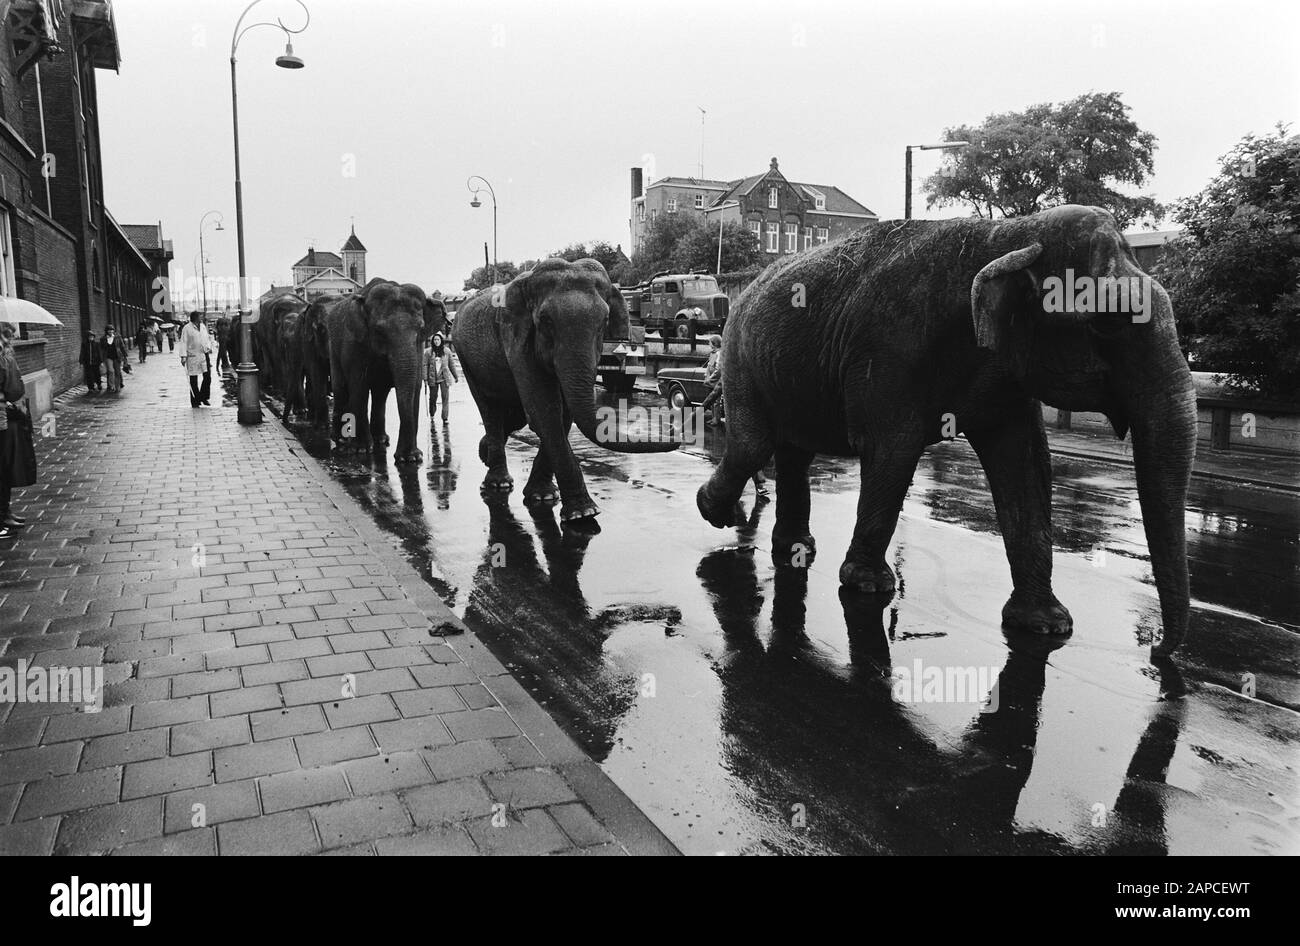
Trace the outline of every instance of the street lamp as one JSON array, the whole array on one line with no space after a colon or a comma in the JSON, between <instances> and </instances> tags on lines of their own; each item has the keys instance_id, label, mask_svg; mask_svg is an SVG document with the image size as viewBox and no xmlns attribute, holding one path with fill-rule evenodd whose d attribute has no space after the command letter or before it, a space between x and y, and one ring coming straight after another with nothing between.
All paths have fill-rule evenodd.
<instances>
[{"instance_id":1,"label":"street lamp","mask_svg":"<svg viewBox=\"0 0 1300 946\"><path fill-rule=\"evenodd\" d=\"M247 295L241 176L240 169L236 55L238 44L246 32L259 26L279 27L286 36L286 51L275 60L277 66L289 69L302 69L304 62L294 54L290 37L305 31L310 22L310 12L303 0L296 0L308 18L303 27L296 29L287 28L281 20L253 23L241 29L245 16L262 0L253 0L244 10L236 23L232 37L230 56L235 179L236 220L238 253L239 289L240 339L241 362L236 369L238 380L238 421L243 424L258 424L262 422L258 369L252 359L251 323L247 316Z\"/></svg>"},{"instance_id":2,"label":"street lamp","mask_svg":"<svg viewBox=\"0 0 1300 946\"><path fill-rule=\"evenodd\" d=\"M484 188L488 191L492 199L493 209L493 284L497 282L498 263L497 250L497 201L494 190L489 182L477 174L467 179L467 188L474 194L469 206L479 208L482 204L478 196ZM482 182L482 187L477 187L472 183L476 180Z\"/></svg>"},{"instance_id":3,"label":"street lamp","mask_svg":"<svg viewBox=\"0 0 1300 946\"><path fill-rule=\"evenodd\" d=\"M919 145L907 145L905 151L905 214L904 219L912 219L912 153L913 149L926 150L955 150L967 147L970 143L966 141L945 141L936 143Z\"/></svg>"},{"instance_id":4,"label":"street lamp","mask_svg":"<svg viewBox=\"0 0 1300 946\"><path fill-rule=\"evenodd\" d=\"M199 233L202 289L203 310L206 318L207 308L206 283L206 270L205 266L207 259L204 249L203 238L204 229L207 218L214 213L218 216L215 231L223 231L223 217L219 211L211 210L204 214L201 219Z\"/></svg>"}]
</instances>

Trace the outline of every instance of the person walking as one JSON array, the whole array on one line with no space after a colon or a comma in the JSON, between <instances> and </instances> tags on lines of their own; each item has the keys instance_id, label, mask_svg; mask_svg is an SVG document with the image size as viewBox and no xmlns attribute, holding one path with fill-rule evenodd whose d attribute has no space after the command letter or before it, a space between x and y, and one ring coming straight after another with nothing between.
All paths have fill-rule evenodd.
<instances>
[{"instance_id":1,"label":"person walking","mask_svg":"<svg viewBox=\"0 0 1300 946\"><path fill-rule=\"evenodd\" d=\"M13 513L11 506L11 494L14 487L30 485L35 482L35 455L32 446L30 417L18 404L27 393L12 345L16 327L11 323L0 321L0 540L10 539L27 521Z\"/></svg>"},{"instance_id":2,"label":"person walking","mask_svg":"<svg viewBox=\"0 0 1300 946\"><path fill-rule=\"evenodd\" d=\"M108 393L118 393L123 386L122 373L122 364L127 358L126 344L122 338L116 334L114 325L108 325L100 342Z\"/></svg>"},{"instance_id":3,"label":"person walking","mask_svg":"<svg viewBox=\"0 0 1300 946\"><path fill-rule=\"evenodd\" d=\"M138 350L138 362L143 364L146 360L148 348L151 337L146 323L143 321L135 336L135 340Z\"/></svg>"},{"instance_id":4,"label":"person walking","mask_svg":"<svg viewBox=\"0 0 1300 946\"><path fill-rule=\"evenodd\" d=\"M167 340L169 352L174 351L176 342L176 335L175 324L169 320L163 328Z\"/></svg>"},{"instance_id":5,"label":"person walking","mask_svg":"<svg viewBox=\"0 0 1300 946\"><path fill-rule=\"evenodd\" d=\"M209 406L211 379L209 354L213 347L212 340L198 310L190 312L190 321L182 331L180 340L182 356L189 378L191 390L191 407Z\"/></svg>"},{"instance_id":6,"label":"person walking","mask_svg":"<svg viewBox=\"0 0 1300 946\"><path fill-rule=\"evenodd\" d=\"M428 387L429 415L432 424L438 402L439 392L442 398L441 418L445 424L449 418L449 389L451 384L460 381L458 360L454 350L441 333L434 333L424 353L424 377Z\"/></svg>"},{"instance_id":7,"label":"person walking","mask_svg":"<svg viewBox=\"0 0 1300 946\"><path fill-rule=\"evenodd\" d=\"M229 369L231 365L229 350L231 333L230 329L231 320L225 316L220 316L216 321L217 364L218 368L223 373Z\"/></svg>"},{"instance_id":8,"label":"person walking","mask_svg":"<svg viewBox=\"0 0 1300 946\"><path fill-rule=\"evenodd\" d=\"M160 355L163 351L163 333L159 322L150 320L149 324L151 329L153 341L157 351Z\"/></svg>"},{"instance_id":9,"label":"person walking","mask_svg":"<svg viewBox=\"0 0 1300 946\"><path fill-rule=\"evenodd\" d=\"M101 369L103 358L100 346L96 339L95 333L91 330L82 344L79 361L83 368L83 379L89 393L93 392L97 393L102 390Z\"/></svg>"}]
</instances>

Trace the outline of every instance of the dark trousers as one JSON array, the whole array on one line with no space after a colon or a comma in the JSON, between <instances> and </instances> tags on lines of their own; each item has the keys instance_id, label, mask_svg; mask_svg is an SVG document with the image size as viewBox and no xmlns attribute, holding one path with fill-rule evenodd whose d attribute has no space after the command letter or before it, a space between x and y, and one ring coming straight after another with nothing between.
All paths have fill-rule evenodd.
<instances>
[{"instance_id":1,"label":"dark trousers","mask_svg":"<svg viewBox=\"0 0 1300 946\"><path fill-rule=\"evenodd\" d=\"M440 391L442 398L442 419L447 421L449 414L449 382L443 382L435 383L428 383L429 401L429 414L431 418L435 416Z\"/></svg>"},{"instance_id":2,"label":"dark trousers","mask_svg":"<svg viewBox=\"0 0 1300 946\"><path fill-rule=\"evenodd\" d=\"M230 368L230 361L228 355L228 349L226 345L222 344L218 346L218 368L224 370Z\"/></svg>"},{"instance_id":3,"label":"dark trousers","mask_svg":"<svg viewBox=\"0 0 1300 946\"><path fill-rule=\"evenodd\" d=\"M192 375L189 376L191 391L191 400L192 406L196 406L200 403L207 403L210 397L211 381L211 372L208 370L203 373L201 384L199 377Z\"/></svg>"},{"instance_id":4,"label":"dark trousers","mask_svg":"<svg viewBox=\"0 0 1300 946\"><path fill-rule=\"evenodd\" d=\"M11 512L11 488L8 482L0 482L0 521L8 517Z\"/></svg>"},{"instance_id":5,"label":"dark trousers","mask_svg":"<svg viewBox=\"0 0 1300 946\"><path fill-rule=\"evenodd\" d=\"M148 345L147 340L141 340L138 344L138 351L139 355L138 359L139 363L143 363L146 361Z\"/></svg>"},{"instance_id":6,"label":"dark trousers","mask_svg":"<svg viewBox=\"0 0 1300 946\"><path fill-rule=\"evenodd\" d=\"M84 382L89 390L99 390L101 387L101 381L100 366L97 364L88 364L83 366L84 376Z\"/></svg>"}]
</instances>

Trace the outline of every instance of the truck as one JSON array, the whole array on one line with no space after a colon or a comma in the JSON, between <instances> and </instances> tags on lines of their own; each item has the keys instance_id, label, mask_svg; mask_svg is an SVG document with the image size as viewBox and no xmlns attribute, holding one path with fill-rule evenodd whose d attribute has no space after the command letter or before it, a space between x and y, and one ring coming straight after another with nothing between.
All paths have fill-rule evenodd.
<instances>
[{"instance_id":1,"label":"truck","mask_svg":"<svg viewBox=\"0 0 1300 946\"><path fill-rule=\"evenodd\" d=\"M715 276L705 273L674 273L661 272L639 285L622 289L633 323L641 323L646 330L658 332L661 338L692 341L698 336L722 331L729 311L729 298L720 289Z\"/></svg>"}]
</instances>

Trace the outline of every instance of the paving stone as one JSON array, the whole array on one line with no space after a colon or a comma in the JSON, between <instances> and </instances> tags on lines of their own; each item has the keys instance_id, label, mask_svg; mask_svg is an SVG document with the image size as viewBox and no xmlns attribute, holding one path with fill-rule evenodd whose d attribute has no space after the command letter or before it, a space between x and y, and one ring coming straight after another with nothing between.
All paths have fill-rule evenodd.
<instances>
[{"instance_id":1,"label":"paving stone","mask_svg":"<svg viewBox=\"0 0 1300 946\"><path fill-rule=\"evenodd\" d=\"M152 729L101 736L91 739L86 745L81 757L79 769L84 770L116 766L159 758L167 754L168 730L161 728Z\"/></svg>"},{"instance_id":2,"label":"paving stone","mask_svg":"<svg viewBox=\"0 0 1300 946\"><path fill-rule=\"evenodd\" d=\"M172 678L172 696L177 697L216 692L238 688L242 685L239 671L233 667L229 669L182 674Z\"/></svg>"},{"instance_id":3,"label":"paving stone","mask_svg":"<svg viewBox=\"0 0 1300 946\"><path fill-rule=\"evenodd\" d=\"M274 684L216 693L211 695L213 717L249 714L260 711L282 707L280 688Z\"/></svg>"},{"instance_id":4,"label":"paving stone","mask_svg":"<svg viewBox=\"0 0 1300 946\"><path fill-rule=\"evenodd\" d=\"M49 746L39 746L11 750L0 754L0 785L20 782L33 782L75 772L82 749L82 744L78 742L70 742ZM5 722L6 726L13 724L12 720Z\"/></svg>"},{"instance_id":5,"label":"paving stone","mask_svg":"<svg viewBox=\"0 0 1300 946\"><path fill-rule=\"evenodd\" d=\"M263 809L267 814L291 808L302 808L348 798L350 793L341 767L330 767L294 771L270 776L259 780Z\"/></svg>"},{"instance_id":6,"label":"paving stone","mask_svg":"<svg viewBox=\"0 0 1300 946\"><path fill-rule=\"evenodd\" d=\"M198 752L190 754L127 764L123 775L121 797L127 799L158 795L209 784L213 781L213 760L210 752Z\"/></svg>"},{"instance_id":7,"label":"paving stone","mask_svg":"<svg viewBox=\"0 0 1300 946\"><path fill-rule=\"evenodd\" d=\"M104 851L136 841L159 836L162 828L162 802L160 798L145 798L78 812L62 818L55 844L54 854L86 854Z\"/></svg>"},{"instance_id":8,"label":"paving stone","mask_svg":"<svg viewBox=\"0 0 1300 946\"><path fill-rule=\"evenodd\" d=\"M492 740L493 744L507 760L512 768L526 768L535 767L545 764L545 759L532 743L520 734L514 737Z\"/></svg>"},{"instance_id":9,"label":"paving stone","mask_svg":"<svg viewBox=\"0 0 1300 946\"><path fill-rule=\"evenodd\" d=\"M323 844L327 848L343 846L403 833L411 829L412 821L395 795L378 795L342 802L311 810Z\"/></svg>"},{"instance_id":10,"label":"paving stone","mask_svg":"<svg viewBox=\"0 0 1300 946\"><path fill-rule=\"evenodd\" d=\"M586 807L578 802L550 807L546 809L569 838L578 846L585 847L606 844L614 840L607 830L600 824Z\"/></svg>"},{"instance_id":11,"label":"paving stone","mask_svg":"<svg viewBox=\"0 0 1300 946\"><path fill-rule=\"evenodd\" d=\"M476 776L509 768L510 764L492 742L484 740L472 740L421 752L426 762L436 778L441 781L470 776Z\"/></svg>"},{"instance_id":12,"label":"paving stone","mask_svg":"<svg viewBox=\"0 0 1300 946\"><path fill-rule=\"evenodd\" d=\"M205 653L232 648L236 646L235 635L231 632L205 632L170 638L174 654Z\"/></svg>"},{"instance_id":13,"label":"paving stone","mask_svg":"<svg viewBox=\"0 0 1300 946\"><path fill-rule=\"evenodd\" d=\"M262 685L282 683L306 678L308 674L305 662L300 660L280 661L243 667L240 672L245 686L253 687Z\"/></svg>"},{"instance_id":14,"label":"paving stone","mask_svg":"<svg viewBox=\"0 0 1300 946\"><path fill-rule=\"evenodd\" d=\"M118 798L122 772L117 766L55 777L27 784L14 819L25 820L53 814L71 812L115 802Z\"/></svg>"},{"instance_id":15,"label":"paving stone","mask_svg":"<svg viewBox=\"0 0 1300 946\"><path fill-rule=\"evenodd\" d=\"M216 845L216 834L214 828L202 828L126 845L110 852L114 856L215 856L217 852Z\"/></svg>"},{"instance_id":16,"label":"paving stone","mask_svg":"<svg viewBox=\"0 0 1300 946\"><path fill-rule=\"evenodd\" d=\"M307 660L308 669L312 677L337 677L347 673L357 674L371 670L372 666L364 651L343 654L313 657ZM312 639L303 643L318 641L324 643L323 639Z\"/></svg>"},{"instance_id":17,"label":"paving stone","mask_svg":"<svg viewBox=\"0 0 1300 946\"><path fill-rule=\"evenodd\" d=\"M248 744L251 738L247 717L235 716L180 724L171 728L171 750L173 754L180 755L227 747Z\"/></svg>"},{"instance_id":18,"label":"paving stone","mask_svg":"<svg viewBox=\"0 0 1300 946\"><path fill-rule=\"evenodd\" d=\"M417 752L386 752L344 763L343 769L347 774L353 793L359 796L391 791L429 783L431 779L430 772Z\"/></svg>"},{"instance_id":19,"label":"paving stone","mask_svg":"<svg viewBox=\"0 0 1300 946\"><path fill-rule=\"evenodd\" d=\"M570 842L544 809L529 809L519 812L508 812L504 827L495 827L491 816L470 822L467 826L469 833L481 851L494 855L525 856L553 853L570 847Z\"/></svg>"},{"instance_id":20,"label":"paving stone","mask_svg":"<svg viewBox=\"0 0 1300 946\"><path fill-rule=\"evenodd\" d=\"M0 752L11 749L35 746L39 742L41 733L47 722L46 717L31 717L26 719L6 720L0 724ZM0 762L4 757L0 756Z\"/></svg>"},{"instance_id":21,"label":"paving stone","mask_svg":"<svg viewBox=\"0 0 1300 946\"><path fill-rule=\"evenodd\" d=\"M377 742L386 751L410 750L435 747L453 742L450 734L437 716L424 716L408 719L374 724L372 728Z\"/></svg>"},{"instance_id":22,"label":"paving stone","mask_svg":"<svg viewBox=\"0 0 1300 946\"><path fill-rule=\"evenodd\" d=\"M256 784L250 780L214 784L168 795L165 800L164 815L164 832L171 833L185 831L195 827L214 826L221 823L253 817L260 813Z\"/></svg>"},{"instance_id":23,"label":"paving stone","mask_svg":"<svg viewBox=\"0 0 1300 946\"><path fill-rule=\"evenodd\" d=\"M222 855L298 855L314 853L320 848L310 815L304 810L292 810L276 814L218 825L217 829L219 850Z\"/></svg>"},{"instance_id":24,"label":"paving stone","mask_svg":"<svg viewBox=\"0 0 1300 946\"><path fill-rule=\"evenodd\" d=\"M480 684L467 684L456 687L457 692L470 709L481 709L499 705L497 701L487 689Z\"/></svg>"},{"instance_id":25,"label":"paving stone","mask_svg":"<svg viewBox=\"0 0 1300 946\"><path fill-rule=\"evenodd\" d=\"M210 652L206 656L206 662L209 670L216 670L231 667L237 667L266 662L270 659L267 646L259 644L246 647L237 647Z\"/></svg>"},{"instance_id":26,"label":"paving stone","mask_svg":"<svg viewBox=\"0 0 1300 946\"><path fill-rule=\"evenodd\" d=\"M412 789L404 793L403 797L416 823L422 826L463 821L492 812L493 801L478 779L463 778Z\"/></svg>"},{"instance_id":27,"label":"paving stone","mask_svg":"<svg viewBox=\"0 0 1300 946\"><path fill-rule=\"evenodd\" d=\"M477 850L469 836L462 827L454 824L426 829L411 835L381 839L374 842L379 856L471 856L476 854Z\"/></svg>"},{"instance_id":28,"label":"paving stone","mask_svg":"<svg viewBox=\"0 0 1300 946\"><path fill-rule=\"evenodd\" d=\"M519 734L519 729L509 715L500 708L487 708L479 710L468 710L463 712L443 714L438 717L448 728L457 742L475 739L504 737Z\"/></svg>"},{"instance_id":29,"label":"paving stone","mask_svg":"<svg viewBox=\"0 0 1300 946\"><path fill-rule=\"evenodd\" d=\"M399 714L390 697L384 693L370 696L361 696L325 704L325 712L331 728L339 729L366 723L379 722L398 718Z\"/></svg>"},{"instance_id":30,"label":"paving stone","mask_svg":"<svg viewBox=\"0 0 1300 946\"><path fill-rule=\"evenodd\" d=\"M44 818L0 827L0 856L46 856L52 852L55 837L59 824L59 818Z\"/></svg>"},{"instance_id":31,"label":"paving stone","mask_svg":"<svg viewBox=\"0 0 1300 946\"><path fill-rule=\"evenodd\" d=\"M195 695L183 698L138 704L132 709L131 728L137 730L162 726L170 726L185 722L208 718L209 712L208 695Z\"/></svg>"},{"instance_id":32,"label":"paving stone","mask_svg":"<svg viewBox=\"0 0 1300 946\"><path fill-rule=\"evenodd\" d=\"M295 739L302 764L307 767L330 764L351 759L362 758L376 754L377 748L365 724L353 727L300 736Z\"/></svg>"},{"instance_id":33,"label":"paving stone","mask_svg":"<svg viewBox=\"0 0 1300 946\"><path fill-rule=\"evenodd\" d=\"M577 796L565 780L554 770L543 768L514 769L485 776L484 783L495 799L506 803L512 808L525 808L556 804L576 800Z\"/></svg>"},{"instance_id":34,"label":"paving stone","mask_svg":"<svg viewBox=\"0 0 1300 946\"><path fill-rule=\"evenodd\" d=\"M311 704L294 707L284 707L280 709L255 713L250 716L254 741L260 741L321 731L326 728L326 722L319 706Z\"/></svg>"},{"instance_id":35,"label":"paving stone","mask_svg":"<svg viewBox=\"0 0 1300 946\"><path fill-rule=\"evenodd\" d=\"M431 688L480 682L477 677L467 666L461 664L444 665L437 664L410 667L410 672L421 686Z\"/></svg>"},{"instance_id":36,"label":"paving stone","mask_svg":"<svg viewBox=\"0 0 1300 946\"><path fill-rule=\"evenodd\" d=\"M288 738L269 742L257 743L243 746L215 749L215 769L217 781L230 781L294 770L300 767L292 739Z\"/></svg>"}]
</instances>

